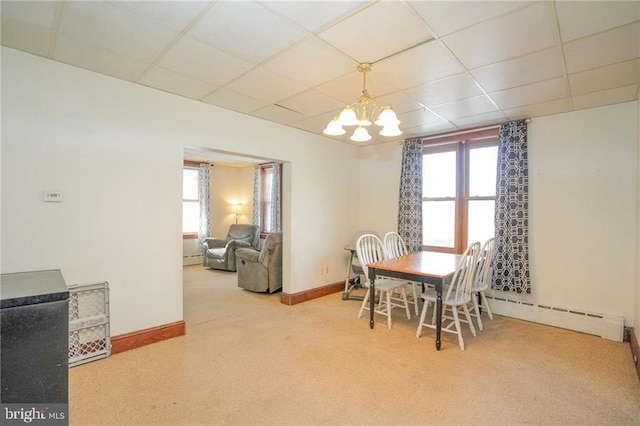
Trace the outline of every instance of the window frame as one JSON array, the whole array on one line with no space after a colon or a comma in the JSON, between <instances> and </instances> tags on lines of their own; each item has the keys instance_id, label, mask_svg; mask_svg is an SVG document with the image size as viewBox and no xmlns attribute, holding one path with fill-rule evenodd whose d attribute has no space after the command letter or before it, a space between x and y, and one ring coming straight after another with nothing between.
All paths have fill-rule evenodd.
<instances>
[{"instance_id":1,"label":"window frame","mask_svg":"<svg viewBox=\"0 0 640 426\"><path fill-rule=\"evenodd\" d=\"M184 169L194 170L198 171L199 176L199 168L202 163L190 161L185 160L183 164L183 180L184 178ZM182 232L183 239L198 239L198 232ZM195 202L193 201L199 202L199 198L194 200L190 199L184 199L184 194L183 192L182 205L182 211L184 215L184 203L187 202Z\"/></svg>"},{"instance_id":2,"label":"window frame","mask_svg":"<svg viewBox=\"0 0 640 426\"><path fill-rule=\"evenodd\" d=\"M452 134L444 134L422 139L423 145L423 155L454 151L456 152L456 194L455 199L448 197L422 197L422 202L429 201L455 201L454 214L455 218L454 231L454 242L453 247L447 247L423 245L423 250L457 254L463 253L468 243L468 224L469 202L476 200L495 200L495 196L469 196L470 149L498 146L498 126L494 127L474 130Z\"/></svg>"},{"instance_id":3,"label":"window frame","mask_svg":"<svg viewBox=\"0 0 640 426\"><path fill-rule=\"evenodd\" d=\"M267 170L275 167L279 167L279 174L281 183L279 188L280 190L278 202L280 203L280 211L282 211L282 164L278 163L266 163L259 165L260 169L260 186L261 184L260 193L260 225L260 233L262 238L266 237L271 231L267 232L264 225L266 216L266 207L267 201L265 201L266 187L267 183L266 180L267 174ZM267 203L273 203L273 200L271 200Z\"/></svg>"}]
</instances>

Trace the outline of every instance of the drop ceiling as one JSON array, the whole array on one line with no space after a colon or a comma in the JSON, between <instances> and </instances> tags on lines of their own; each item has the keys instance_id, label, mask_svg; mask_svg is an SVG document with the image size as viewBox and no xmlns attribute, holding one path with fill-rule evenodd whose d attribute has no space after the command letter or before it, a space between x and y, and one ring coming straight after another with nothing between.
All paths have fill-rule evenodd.
<instances>
[{"instance_id":1,"label":"drop ceiling","mask_svg":"<svg viewBox=\"0 0 640 426\"><path fill-rule=\"evenodd\" d=\"M373 133L372 144L504 122L513 119L535 117L636 100L640 91L640 2L636 1L335 1L141 1L137 2L63 1L1 1L1 43L6 46L135 83L321 135L328 121L348 103L355 102L362 92L362 76L356 69L358 63L372 63L374 68L367 78L367 92L381 104L391 104L398 114L404 135L390 139ZM333 138L350 143L349 134Z\"/></svg>"}]
</instances>

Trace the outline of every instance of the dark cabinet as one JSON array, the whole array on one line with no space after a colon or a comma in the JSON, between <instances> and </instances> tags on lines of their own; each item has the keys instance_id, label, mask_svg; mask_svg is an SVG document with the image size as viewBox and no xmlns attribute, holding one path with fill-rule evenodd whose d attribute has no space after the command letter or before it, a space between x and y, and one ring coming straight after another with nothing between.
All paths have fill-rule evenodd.
<instances>
[{"instance_id":1,"label":"dark cabinet","mask_svg":"<svg viewBox=\"0 0 640 426\"><path fill-rule=\"evenodd\" d=\"M68 379L69 293L63 277L59 270L44 271L4 274L0 275L0 374L1 396L0 400L4 403L68 403Z\"/></svg>"}]
</instances>

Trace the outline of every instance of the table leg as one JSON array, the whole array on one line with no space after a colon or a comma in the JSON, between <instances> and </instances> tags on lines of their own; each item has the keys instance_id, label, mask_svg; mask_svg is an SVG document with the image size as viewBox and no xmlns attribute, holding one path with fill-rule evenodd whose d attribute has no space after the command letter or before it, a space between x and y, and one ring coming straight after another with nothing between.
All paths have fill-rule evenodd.
<instances>
[{"instance_id":1,"label":"table leg","mask_svg":"<svg viewBox=\"0 0 640 426\"><path fill-rule=\"evenodd\" d=\"M370 291L369 295L370 309L370 329L374 329L374 321L375 299L375 270L371 268L369 269Z\"/></svg>"},{"instance_id":2,"label":"table leg","mask_svg":"<svg viewBox=\"0 0 640 426\"><path fill-rule=\"evenodd\" d=\"M435 285L436 293L437 291L436 310L436 349L440 351L441 343L441 336L442 314L442 294L443 284L439 283Z\"/></svg>"}]
</instances>

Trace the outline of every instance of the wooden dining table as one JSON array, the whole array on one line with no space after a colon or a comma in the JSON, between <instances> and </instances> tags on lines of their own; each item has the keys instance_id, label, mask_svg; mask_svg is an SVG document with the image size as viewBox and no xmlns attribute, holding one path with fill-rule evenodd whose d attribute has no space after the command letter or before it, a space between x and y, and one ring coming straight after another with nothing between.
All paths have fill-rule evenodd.
<instances>
[{"instance_id":1,"label":"wooden dining table","mask_svg":"<svg viewBox=\"0 0 640 426\"><path fill-rule=\"evenodd\" d=\"M369 279L371 284L370 313L370 328L373 329L374 325L375 281L377 275L411 281L421 282L424 290L425 285L430 284L434 286L437 293L436 310L436 349L440 351L441 343L442 303L442 293L444 285L451 281L462 255L436 252L420 251L403 256L367 264Z\"/></svg>"}]
</instances>

